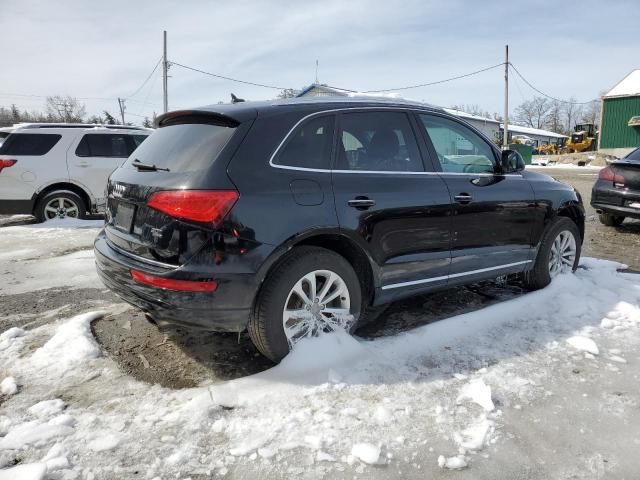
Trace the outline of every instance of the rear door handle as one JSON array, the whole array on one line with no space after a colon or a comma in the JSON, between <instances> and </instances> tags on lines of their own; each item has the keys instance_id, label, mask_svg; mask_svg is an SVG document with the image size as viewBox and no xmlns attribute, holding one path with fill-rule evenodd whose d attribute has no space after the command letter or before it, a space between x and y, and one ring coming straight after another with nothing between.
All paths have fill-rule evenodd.
<instances>
[{"instance_id":1,"label":"rear door handle","mask_svg":"<svg viewBox=\"0 0 640 480\"><path fill-rule=\"evenodd\" d=\"M375 201L371 199L364 197L359 197L354 199L348 200L348 206L359 209L367 209L375 205Z\"/></svg>"},{"instance_id":2,"label":"rear door handle","mask_svg":"<svg viewBox=\"0 0 640 480\"><path fill-rule=\"evenodd\" d=\"M76 164L79 168L80 167L84 168L89 166L90 164L87 162L79 162Z\"/></svg>"},{"instance_id":3,"label":"rear door handle","mask_svg":"<svg viewBox=\"0 0 640 480\"><path fill-rule=\"evenodd\" d=\"M462 193L455 196L454 195L454 200L459 203L463 204L467 204L471 202L473 199L471 195L464 193Z\"/></svg>"}]
</instances>

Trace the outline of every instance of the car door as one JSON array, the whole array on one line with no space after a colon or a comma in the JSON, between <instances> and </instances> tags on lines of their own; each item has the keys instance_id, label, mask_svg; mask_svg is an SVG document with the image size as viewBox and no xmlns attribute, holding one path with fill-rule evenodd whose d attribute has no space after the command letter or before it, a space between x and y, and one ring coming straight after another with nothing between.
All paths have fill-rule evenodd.
<instances>
[{"instance_id":1,"label":"car door","mask_svg":"<svg viewBox=\"0 0 640 480\"><path fill-rule=\"evenodd\" d=\"M533 260L535 246L532 241L533 228L537 220L535 195L532 187L520 173L498 174L496 168L499 152L489 141L467 124L446 116L428 113L419 113L416 118L425 135L432 155L450 192L453 211L452 219L450 284L461 283L480 278L521 271Z\"/></svg>"},{"instance_id":2,"label":"car door","mask_svg":"<svg viewBox=\"0 0 640 480\"><path fill-rule=\"evenodd\" d=\"M439 176L427 174L419 149L413 121L407 111L389 109L385 110L343 111L339 116L339 130L332 174L332 181L337 213L341 230L363 247L375 264L374 280L378 289L377 302L383 302L429 288L446 284L450 260L450 200L446 185ZM427 164L428 171L433 168Z\"/></svg>"},{"instance_id":3,"label":"car door","mask_svg":"<svg viewBox=\"0 0 640 480\"><path fill-rule=\"evenodd\" d=\"M106 195L105 191L108 179L111 173L123 163L133 149L133 145L124 133L84 133L76 145L70 148L67 155L68 161L69 177L87 188L95 198L99 211L104 207Z\"/></svg>"}]
</instances>

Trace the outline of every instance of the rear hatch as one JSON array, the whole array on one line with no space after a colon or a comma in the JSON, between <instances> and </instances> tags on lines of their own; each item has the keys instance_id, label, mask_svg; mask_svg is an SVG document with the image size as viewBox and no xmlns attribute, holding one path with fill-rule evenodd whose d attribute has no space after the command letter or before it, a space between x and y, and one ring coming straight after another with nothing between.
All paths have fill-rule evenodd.
<instances>
[{"instance_id":1,"label":"rear hatch","mask_svg":"<svg viewBox=\"0 0 640 480\"><path fill-rule=\"evenodd\" d=\"M113 172L107 185L106 235L111 246L121 253L132 255L140 259L172 266L182 265L215 239L215 234L223 229L222 219L234 205L238 193L226 173L226 165L250 126L250 121L241 122L221 114L188 111L171 113L159 118L159 128L137 148L122 166Z\"/></svg>"}]
</instances>

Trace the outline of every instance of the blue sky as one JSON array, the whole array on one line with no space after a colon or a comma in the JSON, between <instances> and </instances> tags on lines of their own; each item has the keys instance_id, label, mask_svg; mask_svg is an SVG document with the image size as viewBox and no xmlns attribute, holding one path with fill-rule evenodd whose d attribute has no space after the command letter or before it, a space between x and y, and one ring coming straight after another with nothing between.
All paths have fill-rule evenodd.
<instances>
[{"instance_id":1,"label":"blue sky","mask_svg":"<svg viewBox=\"0 0 640 480\"><path fill-rule=\"evenodd\" d=\"M162 108L160 68L138 95L130 97L144 81L161 55L162 29L169 31L169 59L204 70L257 82L300 88L314 81L316 59L320 60L319 82L356 90L371 90L434 81L502 62L506 42L510 45L511 60L535 86L556 97L590 100L640 66L640 37L637 33L640 1L523 2L519 1L327 1L129 1L111 0L107 2L0 0L0 30L2 37L0 80L0 106L15 103L22 108L43 109L44 98L7 95L12 94L44 96L58 94L84 97L88 112L117 111L116 97L128 97L127 110L133 122ZM221 81L173 66L170 72L169 104L171 109L228 101L230 91L246 99L272 99L278 91ZM476 104L491 112L503 110L503 70L495 69L467 79L403 92L407 97L439 105ZM524 82L512 81L510 101L514 106L535 94Z\"/></svg>"}]
</instances>

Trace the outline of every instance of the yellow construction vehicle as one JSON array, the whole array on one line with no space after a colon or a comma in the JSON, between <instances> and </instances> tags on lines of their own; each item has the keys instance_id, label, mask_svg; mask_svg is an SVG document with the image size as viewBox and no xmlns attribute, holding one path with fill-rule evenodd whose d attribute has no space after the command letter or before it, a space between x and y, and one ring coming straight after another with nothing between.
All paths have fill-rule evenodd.
<instances>
[{"instance_id":1,"label":"yellow construction vehicle","mask_svg":"<svg viewBox=\"0 0 640 480\"><path fill-rule=\"evenodd\" d=\"M554 143L548 143L550 144L540 145L538 148L538 154L543 155L556 155L561 153L561 148L558 144Z\"/></svg>"},{"instance_id":2,"label":"yellow construction vehicle","mask_svg":"<svg viewBox=\"0 0 640 480\"><path fill-rule=\"evenodd\" d=\"M595 150L596 144L596 125L589 123L575 125L574 133L572 133L565 145L565 151L568 153L582 152Z\"/></svg>"}]
</instances>

